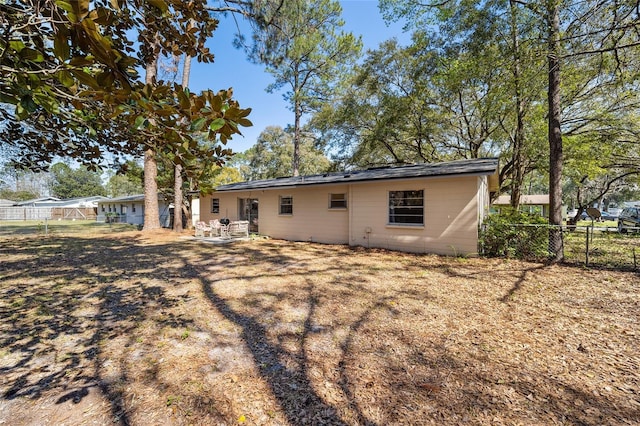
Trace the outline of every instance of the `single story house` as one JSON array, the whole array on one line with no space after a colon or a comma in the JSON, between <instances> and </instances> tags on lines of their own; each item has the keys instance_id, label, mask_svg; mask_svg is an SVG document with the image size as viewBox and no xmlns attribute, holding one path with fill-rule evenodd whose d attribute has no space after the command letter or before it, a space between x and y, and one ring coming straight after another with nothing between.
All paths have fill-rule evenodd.
<instances>
[{"instance_id":1,"label":"single story house","mask_svg":"<svg viewBox=\"0 0 640 426\"><path fill-rule=\"evenodd\" d=\"M16 202L13 206L22 207L51 207L52 203L56 203L56 206L59 207L58 203L63 201L57 197L49 196L39 198Z\"/></svg>"},{"instance_id":2,"label":"single story house","mask_svg":"<svg viewBox=\"0 0 640 426\"><path fill-rule=\"evenodd\" d=\"M519 203L520 205L519 210L533 214L537 214L543 217L549 217L549 194L536 194L534 195L521 195ZM501 195L491 204L497 208L497 209L510 206L511 195Z\"/></svg>"},{"instance_id":3,"label":"single story house","mask_svg":"<svg viewBox=\"0 0 640 426\"><path fill-rule=\"evenodd\" d=\"M491 192L498 191L498 158L484 158L439 163L375 168L364 170L233 183L218 187L216 192L201 199L200 219L207 222L214 219L249 220L252 232L280 239L383 248L409 252L455 255L472 255L478 252L479 228L489 209Z\"/></svg>"},{"instance_id":4,"label":"single story house","mask_svg":"<svg viewBox=\"0 0 640 426\"><path fill-rule=\"evenodd\" d=\"M126 223L137 225L144 225L144 194L139 194L102 200L98 202L98 213L97 222L106 222L109 220L113 222ZM159 213L161 226L170 228L173 205L161 195L158 195Z\"/></svg>"}]
</instances>

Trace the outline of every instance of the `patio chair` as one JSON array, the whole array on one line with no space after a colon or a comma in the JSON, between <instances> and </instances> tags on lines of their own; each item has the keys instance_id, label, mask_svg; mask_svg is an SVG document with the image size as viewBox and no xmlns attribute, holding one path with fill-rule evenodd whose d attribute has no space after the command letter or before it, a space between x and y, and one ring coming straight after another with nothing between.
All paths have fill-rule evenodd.
<instances>
[{"instance_id":1,"label":"patio chair","mask_svg":"<svg viewBox=\"0 0 640 426\"><path fill-rule=\"evenodd\" d=\"M210 230L210 234L212 237L215 236L221 236L221 232L222 226L219 220L217 219L213 219L215 220L210 220L209 224Z\"/></svg>"},{"instance_id":2,"label":"patio chair","mask_svg":"<svg viewBox=\"0 0 640 426\"><path fill-rule=\"evenodd\" d=\"M235 221L230 223L229 228L229 232L230 236L236 236L249 237L249 221Z\"/></svg>"},{"instance_id":3,"label":"patio chair","mask_svg":"<svg viewBox=\"0 0 640 426\"><path fill-rule=\"evenodd\" d=\"M210 228L206 223L202 221L198 221L195 225L195 236L198 237L205 237L205 233L210 232L211 232Z\"/></svg>"}]
</instances>

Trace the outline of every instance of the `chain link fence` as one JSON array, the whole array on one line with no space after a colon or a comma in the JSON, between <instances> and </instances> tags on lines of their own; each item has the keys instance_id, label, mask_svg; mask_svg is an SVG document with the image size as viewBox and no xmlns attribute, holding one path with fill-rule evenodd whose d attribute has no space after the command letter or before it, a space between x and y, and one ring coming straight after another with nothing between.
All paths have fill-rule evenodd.
<instances>
[{"instance_id":1,"label":"chain link fence","mask_svg":"<svg viewBox=\"0 0 640 426\"><path fill-rule=\"evenodd\" d=\"M554 246L561 247L565 263L622 270L640 270L640 232L619 233L616 228L591 226L555 226L544 224L502 224L499 230L493 229L487 225L483 226L481 233L481 253L485 256L514 258L532 261L546 261L552 257L552 250ZM549 238L562 239L554 241Z\"/></svg>"}]
</instances>

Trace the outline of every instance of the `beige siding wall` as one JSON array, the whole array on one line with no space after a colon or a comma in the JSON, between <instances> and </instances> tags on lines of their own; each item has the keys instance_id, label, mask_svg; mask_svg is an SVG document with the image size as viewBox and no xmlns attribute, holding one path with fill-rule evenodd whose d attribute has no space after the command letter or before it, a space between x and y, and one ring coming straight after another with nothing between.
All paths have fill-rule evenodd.
<instances>
[{"instance_id":1,"label":"beige siding wall","mask_svg":"<svg viewBox=\"0 0 640 426\"><path fill-rule=\"evenodd\" d=\"M468 255L477 253L478 229L478 203L477 199L478 177L462 177L460 178L443 178L397 181L353 185L352 199L350 244L372 247L378 247L411 252L423 252L453 255ZM388 191L406 191L408 190L424 190L425 204L425 213L424 226L404 226L388 224Z\"/></svg>"},{"instance_id":2,"label":"beige siding wall","mask_svg":"<svg viewBox=\"0 0 640 426\"><path fill-rule=\"evenodd\" d=\"M211 220L215 219L228 218L233 221L238 220L238 195L234 193L215 193L212 195L201 198L200 205L200 220L208 223ZM212 199L219 199L219 213L212 213ZM257 198L256 196L247 195L242 198ZM251 194L248 191L247 194Z\"/></svg>"},{"instance_id":3,"label":"beige siding wall","mask_svg":"<svg viewBox=\"0 0 640 426\"><path fill-rule=\"evenodd\" d=\"M481 226L489 212L490 206L490 197L488 183L488 176L482 176L478 178L478 222Z\"/></svg>"},{"instance_id":4,"label":"beige siding wall","mask_svg":"<svg viewBox=\"0 0 640 426\"><path fill-rule=\"evenodd\" d=\"M478 235L478 219L486 203L478 193L487 189L482 177L465 177L404 180L361 183L349 185L325 185L314 187L226 193L217 193L202 199L200 219L205 221L227 217L232 220L238 220L238 199L243 198L257 198L259 202L259 233L270 237L298 241L312 241L324 243L360 245L366 247L377 247L410 252L433 253L452 255L472 255L477 253ZM388 191L403 191L424 189L425 205L425 226L388 225ZM347 209L329 210L329 197L331 193L347 193ZM293 215L279 215L279 196L293 196ZM211 213L211 198L220 199L220 214Z\"/></svg>"},{"instance_id":5,"label":"beige siding wall","mask_svg":"<svg viewBox=\"0 0 640 426\"><path fill-rule=\"evenodd\" d=\"M322 185L324 186L289 189L283 189L259 191L248 191L228 193L216 193L203 199L201 203L201 220L207 221L227 217L232 220L238 220L238 212L239 198L255 198L259 200L259 233L270 237L295 241L310 241L334 244L348 244L348 209L329 209L329 193L342 193L347 194L348 189L347 185ZM280 196L291 196L293 200L293 215L279 215L279 208ZM220 202L220 214L211 213L211 198L218 198Z\"/></svg>"}]
</instances>

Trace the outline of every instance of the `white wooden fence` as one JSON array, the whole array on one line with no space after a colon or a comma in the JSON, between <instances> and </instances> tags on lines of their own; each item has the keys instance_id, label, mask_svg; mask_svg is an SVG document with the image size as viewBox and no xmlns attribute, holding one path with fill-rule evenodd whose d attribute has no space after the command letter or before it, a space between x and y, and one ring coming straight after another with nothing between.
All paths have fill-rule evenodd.
<instances>
[{"instance_id":1,"label":"white wooden fence","mask_svg":"<svg viewBox=\"0 0 640 426\"><path fill-rule=\"evenodd\" d=\"M54 220L58 219L67 220L71 220L76 219L81 220L85 219L90 220L96 220L96 211L92 208L73 208L29 207L0 207L0 221L21 220L25 221L30 220L43 220L47 219Z\"/></svg>"},{"instance_id":2,"label":"white wooden fence","mask_svg":"<svg viewBox=\"0 0 640 426\"><path fill-rule=\"evenodd\" d=\"M0 209L0 220L38 220L51 219L52 209L44 207L4 207Z\"/></svg>"}]
</instances>

